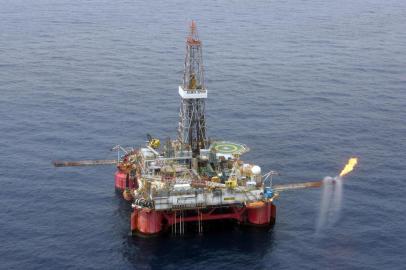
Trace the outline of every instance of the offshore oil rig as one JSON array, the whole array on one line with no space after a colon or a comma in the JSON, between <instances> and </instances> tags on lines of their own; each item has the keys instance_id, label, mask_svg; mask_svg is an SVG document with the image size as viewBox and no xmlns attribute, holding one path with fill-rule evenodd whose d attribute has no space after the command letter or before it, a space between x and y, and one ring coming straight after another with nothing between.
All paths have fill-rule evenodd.
<instances>
[{"instance_id":1,"label":"offshore oil rig","mask_svg":"<svg viewBox=\"0 0 406 270\"><path fill-rule=\"evenodd\" d=\"M132 206L131 221L131 232L151 235L170 230L175 234L185 234L185 223L194 223L197 232L203 232L205 222L212 220L235 220L238 224L268 227L275 223L276 209L274 202L278 197L279 191L321 186L324 181L319 181L281 185L272 185L272 177L278 173L273 171L263 173L258 165L244 162L240 157L250 150L246 145L227 141L209 141L206 133L205 104L208 94L204 79L204 71L202 59L202 43L197 34L196 24L192 21L186 43L186 54L184 68L183 82L178 89L178 93L181 97L177 140L168 139L163 143L158 139L149 135L146 145L138 149L115 146L118 154L117 160L90 160L74 162L55 161L54 166L74 166L116 164L115 187Z\"/></svg>"}]
</instances>

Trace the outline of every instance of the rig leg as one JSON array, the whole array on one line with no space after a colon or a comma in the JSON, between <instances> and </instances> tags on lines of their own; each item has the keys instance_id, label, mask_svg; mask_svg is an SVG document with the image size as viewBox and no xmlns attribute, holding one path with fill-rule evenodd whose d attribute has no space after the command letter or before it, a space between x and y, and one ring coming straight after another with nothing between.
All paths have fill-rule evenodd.
<instances>
[{"instance_id":1,"label":"rig leg","mask_svg":"<svg viewBox=\"0 0 406 270\"><path fill-rule=\"evenodd\" d=\"M266 226L269 225L274 224L276 216L276 207L270 202L266 202L263 206L254 208L249 208L247 209L247 213L248 223L254 225Z\"/></svg>"},{"instance_id":2,"label":"rig leg","mask_svg":"<svg viewBox=\"0 0 406 270\"><path fill-rule=\"evenodd\" d=\"M131 214L131 220L130 218L131 226L131 233L133 233L137 230L138 214L138 210L136 209L135 208Z\"/></svg>"},{"instance_id":3,"label":"rig leg","mask_svg":"<svg viewBox=\"0 0 406 270\"><path fill-rule=\"evenodd\" d=\"M124 172L118 171L116 171L115 176L115 188L118 190L123 191L125 190L127 186L126 185L126 180L127 176Z\"/></svg>"},{"instance_id":4,"label":"rig leg","mask_svg":"<svg viewBox=\"0 0 406 270\"><path fill-rule=\"evenodd\" d=\"M118 190L122 192L126 189L128 188L131 189L136 189L138 188L138 184L136 178L130 178L130 176L124 172L117 170L115 174L115 186L116 190Z\"/></svg>"},{"instance_id":5,"label":"rig leg","mask_svg":"<svg viewBox=\"0 0 406 270\"><path fill-rule=\"evenodd\" d=\"M150 210L141 209L143 210L139 210L137 217L137 222L136 226L138 231L144 234L148 235L157 234L161 232L162 230L162 221L163 217L161 212Z\"/></svg>"}]
</instances>

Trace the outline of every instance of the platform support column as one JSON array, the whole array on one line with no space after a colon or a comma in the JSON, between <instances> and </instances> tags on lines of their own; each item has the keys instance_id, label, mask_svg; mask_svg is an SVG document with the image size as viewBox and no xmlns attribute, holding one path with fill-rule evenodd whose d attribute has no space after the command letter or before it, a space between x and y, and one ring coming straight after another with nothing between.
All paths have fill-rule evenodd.
<instances>
[{"instance_id":1,"label":"platform support column","mask_svg":"<svg viewBox=\"0 0 406 270\"><path fill-rule=\"evenodd\" d=\"M137 231L147 235L156 234L162 231L162 213L157 211L144 209L142 209L138 212L137 225Z\"/></svg>"},{"instance_id":2,"label":"platform support column","mask_svg":"<svg viewBox=\"0 0 406 270\"><path fill-rule=\"evenodd\" d=\"M276 214L276 207L271 203L273 202L266 202L263 206L254 208L251 208L247 209L247 215L248 223L254 225L264 225L262 226L273 224L275 220Z\"/></svg>"}]
</instances>

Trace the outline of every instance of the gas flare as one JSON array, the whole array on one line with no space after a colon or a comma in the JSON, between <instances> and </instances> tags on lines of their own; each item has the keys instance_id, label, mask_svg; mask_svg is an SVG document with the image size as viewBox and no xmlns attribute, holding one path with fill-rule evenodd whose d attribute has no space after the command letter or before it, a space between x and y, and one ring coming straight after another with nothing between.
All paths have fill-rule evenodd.
<instances>
[{"instance_id":1,"label":"gas flare","mask_svg":"<svg viewBox=\"0 0 406 270\"><path fill-rule=\"evenodd\" d=\"M358 159L356 158L350 158L348 162L343 169L339 175L341 177L346 175L352 171L357 164L358 163Z\"/></svg>"}]
</instances>

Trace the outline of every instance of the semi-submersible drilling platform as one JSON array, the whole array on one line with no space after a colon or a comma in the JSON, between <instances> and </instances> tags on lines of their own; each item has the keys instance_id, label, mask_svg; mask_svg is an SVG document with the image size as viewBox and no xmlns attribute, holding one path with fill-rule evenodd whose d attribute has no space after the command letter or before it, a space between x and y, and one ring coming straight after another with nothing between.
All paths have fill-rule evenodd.
<instances>
[{"instance_id":1,"label":"semi-submersible drilling platform","mask_svg":"<svg viewBox=\"0 0 406 270\"><path fill-rule=\"evenodd\" d=\"M183 81L178 90L181 99L177 140L168 140L160 148L160 141L150 137L146 146L139 149L130 151L124 155L118 164L118 170L115 175L115 183L117 188L125 190L124 195L127 199L132 198L131 230L147 234L155 234L169 228L176 233L184 233L186 222L195 222L198 233L203 230L203 223L208 220L233 219L243 224L269 225L275 222L276 209L273 202L276 196L269 185L265 187L259 166L243 162L240 157L249 150L246 145L222 141L208 141L206 133L205 104L208 94L204 79L204 71L202 59L202 43L197 34L196 25L192 22L189 35L186 40L186 52Z\"/></svg>"},{"instance_id":2,"label":"semi-submersible drilling platform","mask_svg":"<svg viewBox=\"0 0 406 270\"><path fill-rule=\"evenodd\" d=\"M185 223L195 223L197 232L202 233L205 222L212 220L233 220L242 225L269 226L275 223L276 209L274 202L281 190L312 187L320 187L323 181L319 181L281 185L272 185L272 177L276 172L263 173L259 166L242 161L240 157L250 149L246 145L225 141L209 141L206 134L205 104L208 94L204 80L204 70L202 62L202 43L197 34L196 25L192 21L186 43L186 52L183 81L178 90L181 100L179 117L178 136L176 140L168 140L162 144L159 139L148 136L148 141L145 146L138 149L115 146L118 153L118 160L105 160L70 162L55 161L54 166L70 166L112 164L117 164L117 170L115 174L115 186L132 205L131 222L131 232L151 235L170 230L176 234L183 234L185 230Z\"/></svg>"}]
</instances>

